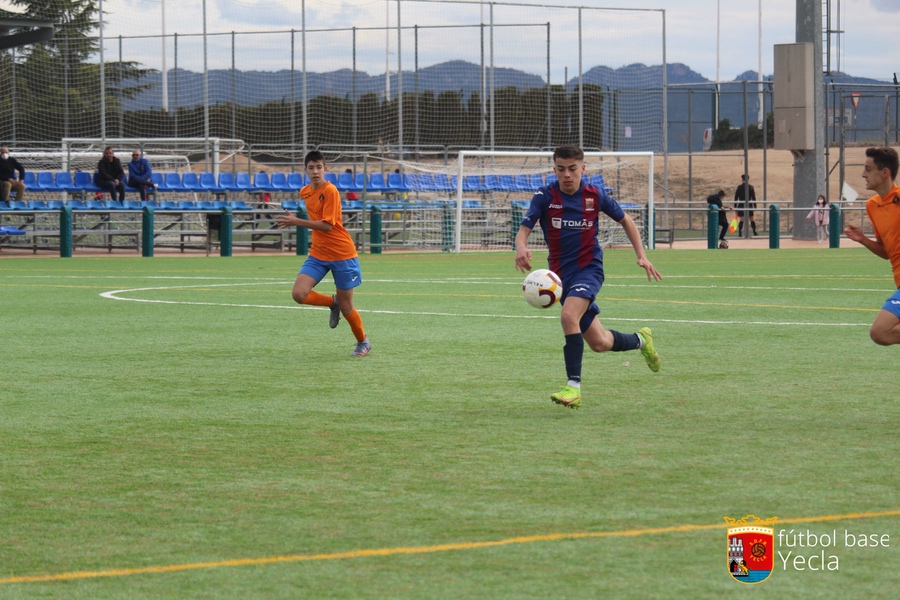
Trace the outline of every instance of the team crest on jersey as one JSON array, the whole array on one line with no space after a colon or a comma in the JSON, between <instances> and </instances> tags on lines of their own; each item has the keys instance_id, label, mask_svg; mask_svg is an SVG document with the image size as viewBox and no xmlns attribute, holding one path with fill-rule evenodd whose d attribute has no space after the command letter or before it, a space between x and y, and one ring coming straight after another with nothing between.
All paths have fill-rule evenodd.
<instances>
[{"instance_id":1,"label":"team crest on jersey","mask_svg":"<svg viewBox=\"0 0 900 600\"><path fill-rule=\"evenodd\" d=\"M760 583L769 577L773 569L774 563L774 528L763 525L775 525L777 517L773 517L763 520L753 515L749 515L740 520L725 517L726 523L734 526L727 529L727 562L729 573L735 581L749 584Z\"/></svg>"},{"instance_id":2,"label":"team crest on jersey","mask_svg":"<svg viewBox=\"0 0 900 600\"><path fill-rule=\"evenodd\" d=\"M592 197L588 197L586 198L585 199L585 210L589 211L594 210L594 200Z\"/></svg>"}]
</instances>

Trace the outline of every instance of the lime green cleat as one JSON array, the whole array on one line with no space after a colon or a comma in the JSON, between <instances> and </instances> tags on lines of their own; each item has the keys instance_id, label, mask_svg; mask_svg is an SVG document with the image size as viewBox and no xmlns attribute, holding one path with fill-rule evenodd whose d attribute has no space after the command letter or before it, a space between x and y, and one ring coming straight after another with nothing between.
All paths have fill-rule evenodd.
<instances>
[{"instance_id":1,"label":"lime green cleat","mask_svg":"<svg viewBox=\"0 0 900 600\"><path fill-rule=\"evenodd\" d=\"M659 372L661 361L659 354L655 349L653 343L651 330L647 327L643 327L638 332L643 341L640 351L644 358L648 366L652 372Z\"/></svg>"},{"instance_id":2,"label":"lime green cleat","mask_svg":"<svg viewBox=\"0 0 900 600\"><path fill-rule=\"evenodd\" d=\"M552 394L551 395L551 400L556 403L568 408L576 409L580 407L581 401L581 394L579 388L572 387L567 385L562 391Z\"/></svg>"}]
</instances>

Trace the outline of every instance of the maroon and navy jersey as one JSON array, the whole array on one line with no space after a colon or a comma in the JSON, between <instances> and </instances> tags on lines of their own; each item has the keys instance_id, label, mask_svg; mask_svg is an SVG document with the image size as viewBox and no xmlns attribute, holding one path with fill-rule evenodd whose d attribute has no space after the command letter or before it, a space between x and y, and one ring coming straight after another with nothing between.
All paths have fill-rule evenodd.
<instances>
[{"instance_id":1,"label":"maroon and navy jersey","mask_svg":"<svg viewBox=\"0 0 900 600\"><path fill-rule=\"evenodd\" d=\"M550 269L563 277L596 261L602 265L602 249L597 239L599 217L601 212L618 222L624 218L625 212L618 203L607 195L605 191L584 183L572 196L562 192L557 181L548 186L541 187L535 194L521 224L532 229L539 223L549 250L548 264Z\"/></svg>"}]
</instances>

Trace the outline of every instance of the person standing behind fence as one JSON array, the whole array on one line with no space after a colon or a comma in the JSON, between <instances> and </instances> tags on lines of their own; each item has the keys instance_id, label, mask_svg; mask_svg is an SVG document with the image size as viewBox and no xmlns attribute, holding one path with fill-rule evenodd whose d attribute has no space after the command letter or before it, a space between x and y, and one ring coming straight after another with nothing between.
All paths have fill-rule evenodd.
<instances>
[{"instance_id":1,"label":"person standing behind fence","mask_svg":"<svg viewBox=\"0 0 900 600\"><path fill-rule=\"evenodd\" d=\"M756 209L756 196L754 187L749 184L749 180L747 175L742 175L742 182L736 189L734 196L735 207L739 221L739 236L742 236L743 232L745 212L746 211L754 237L758 235L753 209Z\"/></svg>"},{"instance_id":2,"label":"person standing behind fence","mask_svg":"<svg viewBox=\"0 0 900 600\"><path fill-rule=\"evenodd\" d=\"M720 232L718 238L720 242L724 242L729 225L724 205L724 198L726 195L724 190L720 190L715 194L708 196L707 200L709 207L717 206L718 210L718 224L720 228Z\"/></svg>"},{"instance_id":3,"label":"person standing behind fence","mask_svg":"<svg viewBox=\"0 0 900 600\"><path fill-rule=\"evenodd\" d=\"M121 163L119 159L115 157L112 147L105 147L102 159L98 162L96 182L97 186L104 192L109 193L113 201L120 200L124 200L125 189L124 182L124 171Z\"/></svg>"},{"instance_id":4,"label":"person standing behind fence","mask_svg":"<svg viewBox=\"0 0 900 600\"><path fill-rule=\"evenodd\" d=\"M848 224L844 231L848 238L863 245L876 256L890 261L895 285L899 288L885 302L870 329L870 337L877 344L886 346L900 343L900 188L895 182L900 164L897 153L893 148L873 147L866 150L866 160L862 176L866 184L866 188L877 193L866 202L865 208L875 234L875 240L868 238L858 226Z\"/></svg>"},{"instance_id":5,"label":"person standing behind fence","mask_svg":"<svg viewBox=\"0 0 900 600\"><path fill-rule=\"evenodd\" d=\"M128 164L128 182L129 186L138 190L142 201L146 200L148 190L156 190L156 185L151 181L152 169L149 160L142 156L142 152L136 149L132 151L132 159Z\"/></svg>"},{"instance_id":6,"label":"person standing behind fence","mask_svg":"<svg viewBox=\"0 0 900 600\"><path fill-rule=\"evenodd\" d=\"M829 209L829 204L823 195L820 194L817 199L816 204L806 217L807 222L813 218L817 229L817 240L820 245L828 236L828 228L830 220Z\"/></svg>"},{"instance_id":7,"label":"person standing behind fence","mask_svg":"<svg viewBox=\"0 0 900 600\"><path fill-rule=\"evenodd\" d=\"M292 292L293 300L299 304L330 307L329 327L337 328L342 313L358 342L351 356L363 357L369 353L371 345L365 333L361 317L353 304L353 290L362 283L362 275L354 242L342 223L342 210L340 194L335 186L324 178L327 168L322 153L314 150L308 153L304 160L306 173L311 183L300 190L300 197L304 202L310 219L302 219L287 211L275 219L279 227L297 226L310 229L312 233L312 242L309 255L296 278ZM311 289L324 278L328 271L332 272L337 293L330 297Z\"/></svg>"},{"instance_id":8,"label":"person standing behind fence","mask_svg":"<svg viewBox=\"0 0 900 600\"><path fill-rule=\"evenodd\" d=\"M21 164L11 155L7 146L0 148L0 187L0 201L8 201L11 191L15 191L17 201L23 201L26 188L23 182L25 175L25 171ZM18 181L14 176L18 172Z\"/></svg>"}]
</instances>

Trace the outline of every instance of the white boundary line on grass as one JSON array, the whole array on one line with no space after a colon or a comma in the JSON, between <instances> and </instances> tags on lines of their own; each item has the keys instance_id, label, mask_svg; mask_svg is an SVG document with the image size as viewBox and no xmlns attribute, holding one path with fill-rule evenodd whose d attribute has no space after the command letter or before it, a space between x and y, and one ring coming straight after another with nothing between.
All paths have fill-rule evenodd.
<instances>
[{"instance_id":1,"label":"white boundary line on grass","mask_svg":"<svg viewBox=\"0 0 900 600\"><path fill-rule=\"evenodd\" d=\"M284 282L270 281L255 281L247 283L203 284L199 285L150 287L116 290L100 293L101 297L113 300L155 304L249 308L298 310L321 310L323 307L303 305L279 305L161 300L119 297L119 294L147 291L160 291L180 289L276 284L284 285ZM870 327L869 323L837 323L773 321L712 320L694 319L628 318L603 317L603 321L726 325L753 325L843 327ZM378 314L475 318L524 319L549 319L558 320L558 315L515 315L472 313L453 313L430 311L406 311L363 309L358 309L359 313Z\"/></svg>"}]
</instances>

